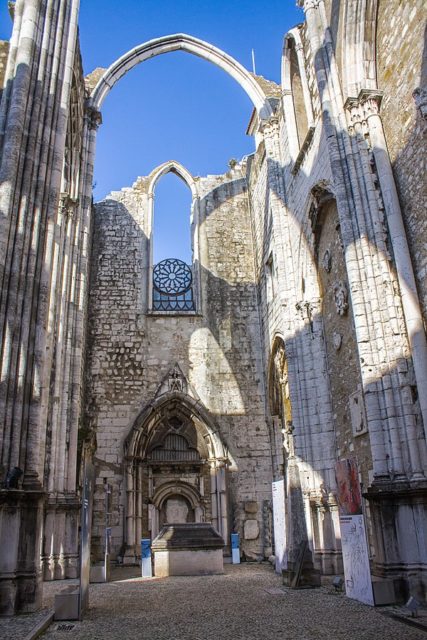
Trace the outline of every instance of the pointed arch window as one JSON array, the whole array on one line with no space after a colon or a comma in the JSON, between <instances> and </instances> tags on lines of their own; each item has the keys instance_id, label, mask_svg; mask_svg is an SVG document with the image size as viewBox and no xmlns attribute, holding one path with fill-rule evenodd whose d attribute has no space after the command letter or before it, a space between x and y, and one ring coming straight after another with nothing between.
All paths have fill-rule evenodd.
<instances>
[{"instance_id":1,"label":"pointed arch window","mask_svg":"<svg viewBox=\"0 0 427 640\"><path fill-rule=\"evenodd\" d=\"M169 314L195 312L197 308L199 275L198 270L198 202L194 181L189 173L178 163L172 161L163 165L152 174L149 192L151 205L150 264L150 280L149 287L152 312ZM179 178L190 191L190 202L183 195L182 190L176 182L175 177ZM161 188L168 182L167 197ZM161 184L158 188L159 180L165 177ZM177 210L171 210L171 206Z\"/></svg>"},{"instance_id":2,"label":"pointed arch window","mask_svg":"<svg viewBox=\"0 0 427 640\"><path fill-rule=\"evenodd\" d=\"M306 69L305 70L304 50L299 28L294 28L285 36L282 60L282 81L283 101L289 146L290 157L294 164L294 170L299 168L307 147L310 143L314 132L314 118L312 101Z\"/></svg>"}]
</instances>

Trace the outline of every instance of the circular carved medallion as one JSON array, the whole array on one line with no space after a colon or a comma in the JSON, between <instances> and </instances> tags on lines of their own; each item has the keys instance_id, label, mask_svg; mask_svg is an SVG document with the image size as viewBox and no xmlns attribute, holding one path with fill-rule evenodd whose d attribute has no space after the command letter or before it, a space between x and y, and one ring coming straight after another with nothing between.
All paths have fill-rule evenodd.
<instances>
[{"instance_id":1,"label":"circular carved medallion","mask_svg":"<svg viewBox=\"0 0 427 640\"><path fill-rule=\"evenodd\" d=\"M184 293L191 287L192 279L192 273L190 267L184 262L178 259L165 259L157 264L153 270L153 283L155 288L161 293L169 295L176 295Z\"/></svg>"}]
</instances>

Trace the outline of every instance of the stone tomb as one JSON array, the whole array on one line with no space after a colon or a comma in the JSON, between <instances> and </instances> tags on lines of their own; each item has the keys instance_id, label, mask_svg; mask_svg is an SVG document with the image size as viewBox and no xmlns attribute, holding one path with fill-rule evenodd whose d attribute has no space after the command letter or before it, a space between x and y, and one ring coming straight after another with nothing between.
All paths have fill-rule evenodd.
<instances>
[{"instance_id":1,"label":"stone tomb","mask_svg":"<svg viewBox=\"0 0 427 640\"><path fill-rule=\"evenodd\" d=\"M152 549L154 556L154 573L156 577L200 575L223 574L223 549L225 545L224 540L210 523L186 523L184 524L166 524L152 543Z\"/></svg>"}]
</instances>

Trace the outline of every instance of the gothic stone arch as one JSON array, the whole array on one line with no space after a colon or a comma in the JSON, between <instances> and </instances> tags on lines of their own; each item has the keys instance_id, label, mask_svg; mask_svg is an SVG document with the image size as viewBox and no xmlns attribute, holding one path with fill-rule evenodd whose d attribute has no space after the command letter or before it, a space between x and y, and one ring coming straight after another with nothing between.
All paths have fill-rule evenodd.
<instances>
[{"instance_id":1,"label":"gothic stone arch","mask_svg":"<svg viewBox=\"0 0 427 640\"><path fill-rule=\"evenodd\" d=\"M211 522L227 542L229 530L227 508L227 471L233 468L234 463L219 436L217 429L201 404L182 390L174 389L160 395L139 414L124 445L125 457L126 512L125 551L124 561L133 563L139 552L139 542L142 537L148 536L155 537L163 524L170 520L177 522L195 521L200 522Z\"/></svg>"},{"instance_id":2,"label":"gothic stone arch","mask_svg":"<svg viewBox=\"0 0 427 640\"><path fill-rule=\"evenodd\" d=\"M151 40L132 49L113 63L100 79L91 96L91 105L95 111L100 111L103 101L117 81L121 79L128 71L138 64L158 55L180 50L195 55L215 64L226 72L238 82L248 95L258 113L260 120L272 116L272 110L261 87L246 69L230 56L221 50L208 43L189 35L183 34L174 34Z\"/></svg>"}]
</instances>

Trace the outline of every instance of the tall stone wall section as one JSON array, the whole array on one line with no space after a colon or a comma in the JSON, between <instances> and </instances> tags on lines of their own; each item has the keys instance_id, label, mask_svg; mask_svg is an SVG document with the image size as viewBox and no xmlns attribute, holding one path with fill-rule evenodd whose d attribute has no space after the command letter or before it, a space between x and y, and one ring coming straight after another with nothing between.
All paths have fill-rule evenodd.
<instances>
[{"instance_id":1,"label":"tall stone wall section","mask_svg":"<svg viewBox=\"0 0 427 640\"><path fill-rule=\"evenodd\" d=\"M119 554L123 539L123 446L137 415L154 397L160 384L173 366L177 363L202 403L219 427L220 435L237 464L237 471L229 474L231 525L242 533L243 549L249 558L264 554L264 540L263 505L271 497L270 445L264 410L264 388L251 230L245 181L241 174L198 178L200 225L201 308L194 314L171 314L145 313L144 304L148 285L145 267L149 243L145 233L147 210L147 179L139 178L133 188L114 193L94 208L94 239L92 257L92 277L89 322L89 351L87 381L89 390L87 407L88 425L96 434L97 490L95 496L94 542L99 547L105 522L104 509L104 482L113 484L113 512L112 531L114 552ZM258 534L253 540L245 540L243 526L247 519L256 519ZM257 515L245 511L246 502L257 502Z\"/></svg>"},{"instance_id":2,"label":"tall stone wall section","mask_svg":"<svg viewBox=\"0 0 427 640\"><path fill-rule=\"evenodd\" d=\"M427 317L427 252L425 240L427 229L427 222L425 214L425 205L427 198L426 166L427 98L427 46L425 36L426 25L425 14L425 3L421 0L402 2L398 0L380 0L378 11L377 34L377 76L378 88L384 92L381 108L381 114L407 232L425 321ZM414 98L414 93L418 88L421 93ZM416 106L423 102L424 116L421 107Z\"/></svg>"},{"instance_id":3,"label":"tall stone wall section","mask_svg":"<svg viewBox=\"0 0 427 640\"><path fill-rule=\"evenodd\" d=\"M1 100L1 95L4 82L5 75L8 56L9 50L9 42L0 40L0 98Z\"/></svg>"}]
</instances>

